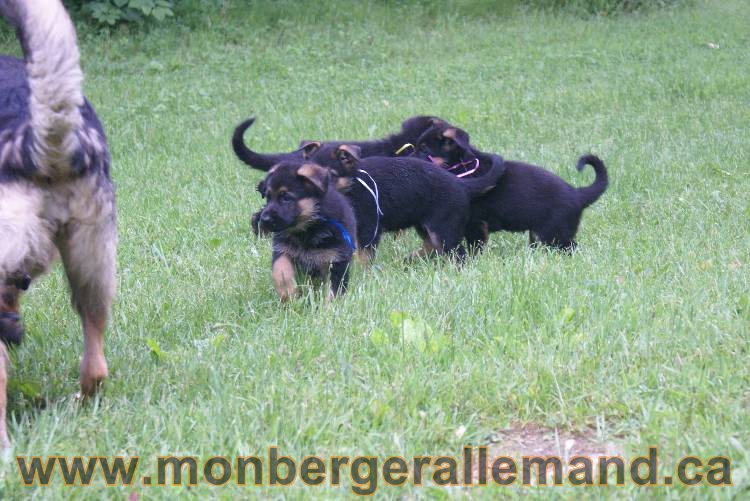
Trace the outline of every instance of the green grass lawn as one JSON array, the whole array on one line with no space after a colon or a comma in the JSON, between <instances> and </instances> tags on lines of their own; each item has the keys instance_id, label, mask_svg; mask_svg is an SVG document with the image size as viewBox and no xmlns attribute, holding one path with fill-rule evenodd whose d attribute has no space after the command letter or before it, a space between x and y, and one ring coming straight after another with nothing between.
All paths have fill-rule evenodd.
<instances>
[{"instance_id":1,"label":"green grass lawn","mask_svg":"<svg viewBox=\"0 0 750 501\"><path fill-rule=\"evenodd\" d=\"M459 455L463 444L486 444L491 433L521 423L581 432L594 428L598 438L617 442L629 459L657 444L666 469L682 456L730 456L734 487L720 488L497 488L381 487L379 495L430 497L521 495L741 498L750 495L750 77L750 13L746 0L699 0L695 6L613 18L523 13L486 13L475 6L467 17L451 9L342 3L327 9L280 4L289 16L258 13L240 1L206 19L171 23L145 33L80 34L86 91L109 132L119 209L119 293L105 347L111 373L102 396L83 406L75 402L82 338L60 268L34 286L24 302L27 339L14 353L9 393L9 432L15 448L0 466L0 497L124 497L135 491L143 497L351 496L350 486L273 488L219 487L91 487L22 487L14 455L140 455L142 474L153 470L157 455L264 455L271 444L297 459L309 455ZM608 192L584 214L574 256L527 249L525 234L493 234L488 251L462 268L441 260L405 266L401 259L420 244L414 232L385 238L373 267L354 269L350 293L328 304L315 289L289 305L279 305L270 276L270 241L249 234L249 215L263 204L254 188L262 174L245 168L234 156L228 143L234 126L250 114L259 117L246 140L260 151L291 150L302 139L375 138L395 130L412 114L435 114L466 128L479 148L547 167L575 185L590 184L594 173L574 171L577 156L592 150L606 161L612 179ZM426 347L392 325L392 312L403 312L435 341ZM17 44L6 30L1 52L18 54Z\"/></svg>"}]
</instances>

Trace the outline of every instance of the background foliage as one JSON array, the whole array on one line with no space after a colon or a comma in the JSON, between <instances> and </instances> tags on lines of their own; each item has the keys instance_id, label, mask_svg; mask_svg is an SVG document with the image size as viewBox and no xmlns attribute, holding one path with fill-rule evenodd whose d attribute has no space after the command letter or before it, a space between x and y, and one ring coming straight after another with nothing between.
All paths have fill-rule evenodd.
<instances>
[{"instance_id":1,"label":"background foliage","mask_svg":"<svg viewBox=\"0 0 750 501\"><path fill-rule=\"evenodd\" d=\"M623 12L627 13L642 10L657 8L671 7L687 3L685 0L522 0L517 3L532 5L534 7L551 9L568 10L579 13L605 15Z\"/></svg>"},{"instance_id":2,"label":"background foliage","mask_svg":"<svg viewBox=\"0 0 750 501\"><path fill-rule=\"evenodd\" d=\"M72 0L64 3L70 8L78 11L98 24L112 26L121 22L141 22L145 20L162 21L168 17L173 16L174 0Z\"/></svg>"},{"instance_id":3,"label":"background foliage","mask_svg":"<svg viewBox=\"0 0 750 501\"><path fill-rule=\"evenodd\" d=\"M81 16L100 26L112 26L123 23L160 22L172 17L187 18L195 16L208 15L213 11L225 9L231 5L262 12L284 11L288 6L303 11L311 11L303 2L292 2L281 0L183 0L179 2L172 0L67 0L66 5ZM670 7L686 3L691 0L460 0L456 1L404 0L379 0L381 4L396 6L410 5L437 11L454 10L471 15L473 12L506 11L521 9L566 11L586 15L607 15L619 13L627 13L654 8ZM312 6L315 10L325 8L325 4L337 5L341 2L315 2Z\"/></svg>"}]
</instances>

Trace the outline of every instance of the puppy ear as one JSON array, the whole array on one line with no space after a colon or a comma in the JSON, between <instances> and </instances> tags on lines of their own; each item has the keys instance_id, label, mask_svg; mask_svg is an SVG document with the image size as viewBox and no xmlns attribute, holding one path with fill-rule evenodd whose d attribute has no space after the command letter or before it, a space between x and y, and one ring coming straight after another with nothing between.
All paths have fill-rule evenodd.
<instances>
[{"instance_id":1,"label":"puppy ear","mask_svg":"<svg viewBox=\"0 0 750 501\"><path fill-rule=\"evenodd\" d=\"M454 127L450 127L443 131L442 136L449 141L454 143L465 153L470 150L470 139L468 133L460 129Z\"/></svg>"},{"instance_id":2,"label":"puppy ear","mask_svg":"<svg viewBox=\"0 0 750 501\"><path fill-rule=\"evenodd\" d=\"M303 140L300 144L299 150L302 150L302 155L304 159L309 159L321 148L322 144L317 141L305 141Z\"/></svg>"},{"instance_id":3,"label":"puppy ear","mask_svg":"<svg viewBox=\"0 0 750 501\"><path fill-rule=\"evenodd\" d=\"M329 182L330 174L328 169L312 163L305 163L297 170L297 175L303 178L317 188L322 193L326 193Z\"/></svg>"},{"instance_id":4,"label":"puppy ear","mask_svg":"<svg viewBox=\"0 0 750 501\"><path fill-rule=\"evenodd\" d=\"M361 149L360 147L353 145L340 145L336 151L336 157L341 165L349 175L356 169L356 164L360 161Z\"/></svg>"}]
</instances>

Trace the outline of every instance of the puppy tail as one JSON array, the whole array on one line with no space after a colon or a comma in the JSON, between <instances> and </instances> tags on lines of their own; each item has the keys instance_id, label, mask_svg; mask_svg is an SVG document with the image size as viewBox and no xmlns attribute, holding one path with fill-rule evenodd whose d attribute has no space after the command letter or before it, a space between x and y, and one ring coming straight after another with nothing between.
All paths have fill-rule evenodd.
<instances>
[{"instance_id":1,"label":"puppy tail","mask_svg":"<svg viewBox=\"0 0 750 501\"><path fill-rule=\"evenodd\" d=\"M581 204L584 209L596 201L606 190L608 186L608 174L605 165L601 159L594 155L588 154L579 158L576 167L579 172L583 170L586 165L590 165L594 168L596 175L594 182L588 187L578 188L579 198Z\"/></svg>"},{"instance_id":2,"label":"puppy tail","mask_svg":"<svg viewBox=\"0 0 750 501\"><path fill-rule=\"evenodd\" d=\"M82 90L83 75L80 66L75 28L60 0L0 0L0 11L15 26L23 51L30 94L28 126L24 127L24 143L28 147L32 162L40 174L51 177L67 176L80 153L81 139L79 135L84 121L81 111L84 101Z\"/></svg>"},{"instance_id":3,"label":"puppy tail","mask_svg":"<svg viewBox=\"0 0 750 501\"><path fill-rule=\"evenodd\" d=\"M466 188L471 199L476 198L486 193L495 187L505 172L506 167L501 156L492 154L488 155L490 162L490 167L488 171L480 177L466 178L462 178L461 181ZM485 158L480 158L481 163L487 162Z\"/></svg>"},{"instance_id":4,"label":"puppy tail","mask_svg":"<svg viewBox=\"0 0 750 501\"><path fill-rule=\"evenodd\" d=\"M233 149L237 157L242 161L253 168L263 171L268 171L271 167L284 160L289 155L281 154L263 154L257 153L249 149L245 143L243 137L245 132L253 125L255 118L253 117L239 124L235 129L232 139L232 143Z\"/></svg>"}]
</instances>

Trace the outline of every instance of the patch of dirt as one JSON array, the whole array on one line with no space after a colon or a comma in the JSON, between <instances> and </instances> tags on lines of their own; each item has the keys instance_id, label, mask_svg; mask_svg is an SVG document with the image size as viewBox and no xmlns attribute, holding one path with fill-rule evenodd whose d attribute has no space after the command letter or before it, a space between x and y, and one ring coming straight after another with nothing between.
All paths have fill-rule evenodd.
<instances>
[{"instance_id":1,"label":"patch of dirt","mask_svg":"<svg viewBox=\"0 0 750 501\"><path fill-rule=\"evenodd\" d=\"M597 462L599 456L622 456L623 450L612 442L598 440L596 436L596 430L592 429L585 432L568 432L560 429L546 428L533 424L515 425L508 429L498 431L489 438L488 457L504 455L518 458L525 456L556 456L565 462L575 456L586 456Z\"/></svg>"}]
</instances>

